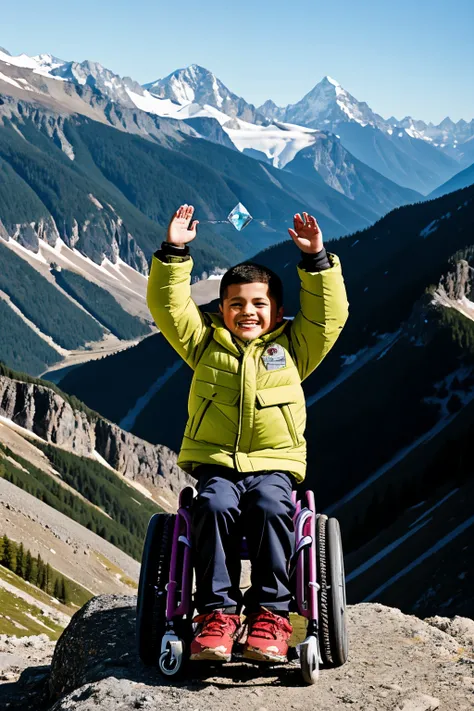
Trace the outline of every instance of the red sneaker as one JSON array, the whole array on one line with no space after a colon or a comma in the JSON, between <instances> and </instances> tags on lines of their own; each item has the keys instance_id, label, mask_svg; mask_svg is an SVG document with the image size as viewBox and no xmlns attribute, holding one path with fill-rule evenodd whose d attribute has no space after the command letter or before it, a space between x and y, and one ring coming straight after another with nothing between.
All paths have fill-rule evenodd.
<instances>
[{"instance_id":1,"label":"red sneaker","mask_svg":"<svg viewBox=\"0 0 474 711\"><path fill-rule=\"evenodd\" d=\"M190 648L190 660L203 660L230 661L234 641L240 626L240 616L236 614L226 614L218 610L215 610L207 614L202 614L195 617L193 621L201 625L200 630L192 642Z\"/></svg>"},{"instance_id":2,"label":"red sneaker","mask_svg":"<svg viewBox=\"0 0 474 711\"><path fill-rule=\"evenodd\" d=\"M248 637L244 647L243 656L250 659L269 662L283 662L287 660L288 643L292 633L292 627L288 620L284 617L274 613L265 608L261 608L260 612L249 615L247 619L248 625Z\"/></svg>"}]
</instances>

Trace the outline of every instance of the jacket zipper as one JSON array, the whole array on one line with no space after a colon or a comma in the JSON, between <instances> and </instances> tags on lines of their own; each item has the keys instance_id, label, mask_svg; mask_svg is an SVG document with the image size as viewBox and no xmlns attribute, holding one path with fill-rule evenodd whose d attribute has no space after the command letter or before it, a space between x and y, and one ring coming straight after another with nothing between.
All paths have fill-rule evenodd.
<instances>
[{"instance_id":1,"label":"jacket zipper","mask_svg":"<svg viewBox=\"0 0 474 711\"><path fill-rule=\"evenodd\" d=\"M239 409L239 425L234 452L237 453L238 451L240 441L242 432L243 410L244 402L244 384L245 380L244 377L246 361L248 359L249 353L251 353L252 348L249 344L245 350L239 348L243 354L242 363L241 374L240 391L241 393Z\"/></svg>"}]
</instances>

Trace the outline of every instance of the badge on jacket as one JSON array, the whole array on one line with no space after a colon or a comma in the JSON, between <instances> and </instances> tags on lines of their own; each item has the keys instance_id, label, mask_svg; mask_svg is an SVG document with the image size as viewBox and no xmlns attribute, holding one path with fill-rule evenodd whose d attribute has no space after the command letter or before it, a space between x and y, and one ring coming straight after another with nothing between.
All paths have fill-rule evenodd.
<instances>
[{"instance_id":1,"label":"badge on jacket","mask_svg":"<svg viewBox=\"0 0 474 711\"><path fill-rule=\"evenodd\" d=\"M272 343L265 350L262 356L262 360L267 370L273 370L282 368L286 366L286 355L285 351L282 346L278 344Z\"/></svg>"}]
</instances>

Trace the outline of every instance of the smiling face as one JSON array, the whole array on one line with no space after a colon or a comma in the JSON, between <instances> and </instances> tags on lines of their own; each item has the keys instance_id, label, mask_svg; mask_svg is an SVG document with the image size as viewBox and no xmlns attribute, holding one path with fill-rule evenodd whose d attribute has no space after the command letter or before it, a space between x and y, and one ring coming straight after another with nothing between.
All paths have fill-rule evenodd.
<instances>
[{"instance_id":1,"label":"smiling face","mask_svg":"<svg viewBox=\"0 0 474 711\"><path fill-rule=\"evenodd\" d=\"M260 282L238 284L231 284L227 287L223 303L220 307L225 325L230 332L242 340L253 340L272 330L276 324L283 320L283 307L278 308L275 300L269 293L268 284Z\"/></svg>"}]
</instances>

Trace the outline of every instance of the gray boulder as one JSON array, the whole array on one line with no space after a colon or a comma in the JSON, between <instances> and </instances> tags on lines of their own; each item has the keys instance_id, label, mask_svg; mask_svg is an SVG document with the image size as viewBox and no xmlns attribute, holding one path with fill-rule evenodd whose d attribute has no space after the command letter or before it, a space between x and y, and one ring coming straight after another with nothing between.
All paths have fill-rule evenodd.
<instances>
[{"instance_id":1,"label":"gray boulder","mask_svg":"<svg viewBox=\"0 0 474 711\"><path fill-rule=\"evenodd\" d=\"M94 682L112 676L120 678L126 675L130 678L135 675L140 665L135 650L135 612L136 600L135 596L115 595L102 595L93 598L79 611L74 616L57 643L52 661L49 685L51 694L53 698L78 688L89 682Z\"/></svg>"}]
</instances>

